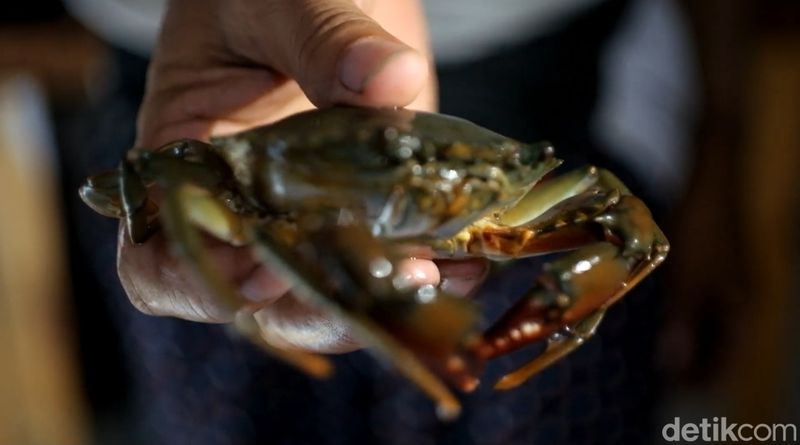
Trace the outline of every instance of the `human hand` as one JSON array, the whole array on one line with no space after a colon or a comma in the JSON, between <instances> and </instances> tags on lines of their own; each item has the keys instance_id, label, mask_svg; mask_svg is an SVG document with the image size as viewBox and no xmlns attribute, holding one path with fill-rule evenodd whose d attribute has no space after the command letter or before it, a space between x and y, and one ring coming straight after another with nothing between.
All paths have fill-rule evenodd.
<instances>
[{"instance_id":1,"label":"human hand","mask_svg":"<svg viewBox=\"0 0 800 445\"><path fill-rule=\"evenodd\" d=\"M340 103L365 106L406 106L427 111L435 108L435 87L422 14L417 0L365 0L357 4L350 0L172 0L168 10L148 74L148 84L138 121L137 146L155 147L180 138L206 139L213 135L231 133L273 121L303 110ZM237 287L267 335L296 347L321 352L341 352L359 347L344 325L301 303L291 293L291 285L254 259L250 251L211 240L206 245L219 273ZM142 246L132 246L120 228L117 271L132 304L145 313L206 322L230 322L236 315L208 291L192 269L171 255L164 236L157 234ZM436 262L411 258L403 263L401 270L414 284L441 283L446 291L466 295L484 277L484 262Z\"/></svg>"}]
</instances>

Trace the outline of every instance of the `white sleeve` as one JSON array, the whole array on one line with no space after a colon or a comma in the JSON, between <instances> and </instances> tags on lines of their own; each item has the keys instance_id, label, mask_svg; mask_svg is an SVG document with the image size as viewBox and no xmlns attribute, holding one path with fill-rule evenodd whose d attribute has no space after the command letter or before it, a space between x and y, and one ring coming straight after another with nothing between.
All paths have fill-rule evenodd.
<instances>
[{"instance_id":1,"label":"white sleeve","mask_svg":"<svg viewBox=\"0 0 800 445\"><path fill-rule=\"evenodd\" d=\"M89 29L110 43L142 56L147 57L151 53L156 41L161 21L166 5L166 0L65 0L66 7L72 15Z\"/></svg>"},{"instance_id":2,"label":"white sleeve","mask_svg":"<svg viewBox=\"0 0 800 445\"><path fill-rule=\"evenodd\" d=\"M437 62L444 64L466 62L479 59L504 45L526 42L535 37L557 28L578 12L602 0L506 0L498 1L476 0L424 0L425 13L428 20L432 46Z\"/></svg>"}]
</instances>

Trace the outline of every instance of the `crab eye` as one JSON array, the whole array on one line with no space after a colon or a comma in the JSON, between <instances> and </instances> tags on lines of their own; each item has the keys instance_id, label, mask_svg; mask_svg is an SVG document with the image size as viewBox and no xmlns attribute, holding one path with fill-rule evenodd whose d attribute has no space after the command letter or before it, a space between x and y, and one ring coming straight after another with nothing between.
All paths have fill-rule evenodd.
<instances>
[{"instance_id":1,"label":"crab eye","mask_svg":"<svg viewBox=\"0 0 800 445\"><path fill-rule=\"evenodd\" d=\"M536 144L524 145L519 149L519 162L523 165L532 165L544 163L554 158L554 150L552 146L549 142L541 142Z\"/></svg>"}]
</instances>

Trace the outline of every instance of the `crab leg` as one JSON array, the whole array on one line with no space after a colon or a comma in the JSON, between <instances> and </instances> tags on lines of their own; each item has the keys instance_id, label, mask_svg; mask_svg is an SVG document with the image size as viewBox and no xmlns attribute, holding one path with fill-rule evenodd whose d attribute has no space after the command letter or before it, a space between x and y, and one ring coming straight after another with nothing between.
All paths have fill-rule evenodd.
<instances>
[{"instance_id":1,"label":"crab leg","mask_svg":"<svg viewBox=\"0 0 800 445\"><path fill-rule=\"evenodd\" d=\"M136 172L134 166L131 162L125 160L120 163L119 170L119 185L120 195L125 223L128 235L133 242L138 244L144 242L155 232L156 228L148 222L147 207L148 200L146 187L144 183Z\"/></svg>"},{"instance_id":2,"label":"crab leg","mask_svg":"<svg viewBox=\"0 0 800 445\"><path fill-rule=\"evenodd\" d=\"M567 197L541 213L542 202L532 205L539 198L522 198L520 205L530 205L528 210L537 217L527 221L520 212L507 220L523 221L522 226L512 227L487 223L474 229L460 247L470 254L479 253L499 257L520 257L561 250L576 250L544 266L544 272L537 280L533 288L484 335L484 341L473 352L480 357L486 359L507 353L528 344L556 335L558 341L551 341L546 352L524 367L504 377L497 388L507 389L517 385L576 348L593 334L606 308L613 304L664 260L669 246L663 234L653 221L648 210L640 200L632 195L618 179L606 171L590 168L585 170L589 175L571 175L571 180L552 185L548 192L555 197Z\"/></svg>"},{"instance_id":3,"label":"crab leg","mask_svg":"<svg viewBox=\"0 0 800 445\"><path fill-rule=\"evenodd\" d=\"M503 376L496 385L496 389L511 389L521 384L582 344L593 336L607 308L620 299L663 261L666 255L666 243L655 246L651 259L639 262L629 261L632 266L626 268L622 262L624 256L618 249L613 258L602 254L611 243L600 243L580 249L566 264L559 264L540 279L535 288L486 334L486 343L493 343L494 349L481 351L489 356L499 355L548 336L548 347L545 352L526 365ZM553 287L554 277L560 275L560 280ZM627 277L619 276L627 271ZM563 267L570 264L570 268Z\"/></svg>"},{"instance_id":4,"label":"crab leg","mask_svg":"<svg viewBox=\"0 0 800 445\"><path fill-rule=\"evenodd\" d=\"M380 303L371 303L374 297L367 294L378 291L388 298L384 302L391 307L393 298L380 283L373 283L372 289L365 288L363 278L354 273L355 268L347 266L345 258L365 258L375 266L376 262L385 262L387 266L393 263L390 258L371 256L372 244L376 242L365 228L357 226L344 226L309 234L313 241L318 258L315 262L309 261L271 231L257 230L254 244L264 260L291 278L298 289L297 295L306 298L310 304L323 308L347 322L358 338L367 343L382 358L390 362L403 374L437 403L437 414L444 420L457 417L462 406L447 387L421 360L412 350L396 337L397 332L390 333L376 318L380 318ZM320 263L328 274L334 274L335 286L330 285L331 280L322 273ZM462 328L472 320L463 319L450 324ZM359 250L350 252L342 251L346 244ZM449 307L442 312L451 315L458 312ZM415 321L425 321L426 315L421 315ZM442 298L442 303L446 305L451 303ZM402 306L402 301L394 300ZM438 322L447 322L439 318ZM430 308L437 307L431 303ZM391 270L394 265L385 269ZM464 314L467 318L472 314Z\"/></svg>"},{"instance_id":5,"label":"crab leg","mask_svg":"<svg viewBox=\"0 0 800 445\"><path fill-rule=\"evenodd\" d=\"M594 334L605 314L605 309L594 312L578 323L569 331L569 335L561 335L551 336L548 340L548 345L545 351L534 360L514 371L502 377L495 385L495 389L505 390L514 388L523 383L532 376L540 372L575 350Z\"/></svg>"}]
</instances>

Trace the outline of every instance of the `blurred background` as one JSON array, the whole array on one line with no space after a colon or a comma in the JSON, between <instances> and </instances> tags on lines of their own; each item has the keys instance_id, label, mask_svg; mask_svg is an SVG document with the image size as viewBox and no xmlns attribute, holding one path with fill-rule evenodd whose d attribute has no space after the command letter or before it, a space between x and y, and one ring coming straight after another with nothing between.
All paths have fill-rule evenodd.
<instances>
[{"instance_id":1,"label":"blurred background","mask_svg":"<svg viewBox=\"0 0 800 445\"><path fill-rule=\"evenodd\" d=\"M793 323L800 318L800 187L796 178L800 163L800 3L795 0L686 0L674 2L686 27L687 45L677 57L690 60L693 110L685 144L688 149L679 164L666 166L674 179L659 219L674 247L658 281L663 294L651 360L658 376L653 441L660 440L660 426L676 417L687 419L723 417L747 423L800 421L800 329ZM58 0L31 0L0 5L0 445L137 443L133 435L131 377L124 353L124 340L105 295L108 291L78 238L87 212L77 201L77 187L88 165L110 168L116 157L79 163L86 135L130 130L131 122L122 127L109 127L108 114L133 105L105 103L110 81L125 82L115 71L121 65L106 41L84 27ZM673 53L664 53L661 62L669 67ZM444 83L450 77L445 66L441 74Z\"/></svg>"}]
</instances>

